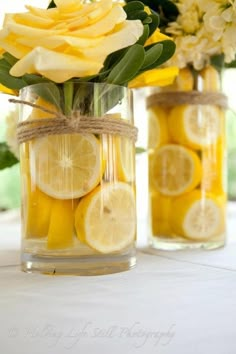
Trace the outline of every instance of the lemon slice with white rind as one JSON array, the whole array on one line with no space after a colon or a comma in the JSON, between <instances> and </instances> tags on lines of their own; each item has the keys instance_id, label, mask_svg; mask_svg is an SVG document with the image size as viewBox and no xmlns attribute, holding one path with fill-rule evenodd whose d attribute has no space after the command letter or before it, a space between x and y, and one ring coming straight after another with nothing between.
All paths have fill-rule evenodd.
<instances>
[{"instance_id":1,"label":"lemon slice with white rind","mask_svg":"<svg viewBox=\"0 0 236 354\"><path fill-rule=\"evenodd\" d=\"M168 127L167 122L167 113L165 109L161 107L152 107L148 112L148 148L150 149L154 149L165 143L169 141Z\"/></svg>"},{"instance_id":2,"label":"lemon slice with white rind","mask_svg":"<svg viewBox=\"0 0 236 354\"><path fill-rule=\"evenodd\" d=\"M78 198L88 193L98 185L102 177L103 171L103 162L101 156L101 148L99 140L92 134L68 134L64 135L56 135L38 139L32 143L30 160L32 176L32 179L42 191L48 195L58 199L69 199Z\"/></svg>"},{"instance_id":3,"label":"lemon slice with white rind","mask_svg":"<svg viewBox=\"0 0 236 354\"><path fill-rule=\"evenodd\" d=\"M224 229L224 201L220 201L215 195L202 195L202 193L198 188L196 190L177 198L173 202L172 207L176 212L171 213L171 217L170 220L173 231L180 235L183 235L187 238L197 241L206 240L221 234Z\"/></svg>"},{"instance_id":4,"label":"lemon slice with white rind","mask_svg":"<svg viewBox=\"0 0 236 354\"><path fill-rule=\"evenodd\" d=\"M86 243L92 248L101 253L109 253L119 251L126 248L135 241L136 223L136 218L135 197L133 189L130 185L122 182L115 183L109 183L100 185L88 195L81 199L75 213L75 225L77 236L81 241Z\"/></svg>"},{"instance_id":5,"label":"lemon slice with white rind","mask_svg":"<svg viewBox=\"0 0 236 354\"><path fill-rule=\"evenodd\" d=\"M219 137L221 133L222 127L222 112L220 108L216 106L210 105L181 105L174 107L171 111L168 119L168 123L170 134L174 142L185 145L193 149L202 149L207 147L216 142Z\"/></svg>"},{"instance_id":6,"label":"lemon slice with white rind","mask_svg":"<svg viewBox=\"0 0 236 354\"><path fill-rule=\"evenodd\" d=\"M159 148L153 156L150 175L150 184L152 184L155 189L164 195L169 196L178 196L192 190L200 183L202 171L200 159L195 152L185 147L174 144L168 144Z\"/></svg>"}]
</instances>

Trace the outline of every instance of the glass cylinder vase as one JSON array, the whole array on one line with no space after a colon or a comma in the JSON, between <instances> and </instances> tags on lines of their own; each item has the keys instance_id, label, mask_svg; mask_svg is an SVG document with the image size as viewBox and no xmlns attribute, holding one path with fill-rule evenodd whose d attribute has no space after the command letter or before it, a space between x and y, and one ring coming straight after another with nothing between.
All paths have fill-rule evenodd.
<instances>
[{"instance_id":1,"label":"glass cylinder vase","mask_svg":"<svg viewBox=\"0 0 236 354\"><path fill-rule=\"evenodd\" d=\"M49 84L36 84L22 89L20 95L20 122L18 126L18 137L20 144L21 181L22 189L22 269L27 272L39 272L49 274L69 274L82 275L105 274L127 270L135 265L136 210L135 203L135 154L134 143L136 131L133 125L132 98L130 90L121 86L93 83L69 82L61 85Z\"/></svg>"},{"instance_id":2,"label":"glass cylinder vase","mask_svg":"<svg viewBox=\"0 0 236 354\"><path fill-rule=\"evenodd\" d=\"M213 67L209 66L198 72L186 68L179 71L180 75L173 85L152 93L147 100L149 131L148 141L149 149L149 205L150 227L150 242L152 249L175 250L189 248L198 248L213 249L223 246L225 242L226 222L225 218L226 206L226 145L225 122L225 108L227 104L226 98L220 91L220 74Z\"/></svg>"}]
</instances>

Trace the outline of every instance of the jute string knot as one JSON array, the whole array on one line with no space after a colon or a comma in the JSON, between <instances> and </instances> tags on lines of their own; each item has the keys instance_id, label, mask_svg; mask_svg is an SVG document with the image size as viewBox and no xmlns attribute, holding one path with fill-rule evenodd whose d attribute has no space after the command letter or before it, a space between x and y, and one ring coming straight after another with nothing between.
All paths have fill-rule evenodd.
<instances>
[{"instance_id":1,"label":"jute string knot","mask_svg":"<svg viewBox=\"0 0 236 354\"><path fill-rule=\"evenodd\" d=\"M216 105L224 109L228 109L228 103L227 96L220 92L201 92L193 90L194 91L174 91L155 93L148 97L146 103L146 107L149 108L155 105L164 106L174 106L183 104L194 105Z\"/></svg>"},{"instance_id":2,"label":"jute string knot","mask_svg":"<svg viewBox=\"0 0 236 354\"><path fill-rule=\"evenodd\" d=\"M49 135L81 133L82 134L111 134L126 137L135 142L137 139L138 129L123 119L117 117L117 114L107 114L101 117L80 115L79 111L73 111L70 116L65 116L63 113L51 110L39 105L27 101L14 99L10 99L9 102L27 105L50 114L50 117L46 117L39 119L31 119L18 123L17 128L17 139L19 144L26 142L35 138L41 138Z\"/></svg>"}]
</instances>

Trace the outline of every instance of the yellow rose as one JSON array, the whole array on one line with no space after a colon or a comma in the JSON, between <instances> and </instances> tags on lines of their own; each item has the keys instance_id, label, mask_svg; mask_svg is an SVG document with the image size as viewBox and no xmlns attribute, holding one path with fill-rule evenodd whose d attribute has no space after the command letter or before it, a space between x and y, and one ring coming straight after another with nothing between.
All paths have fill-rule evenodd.
<instances>
[{"instance_id":1,"label":"yellow rose","mask_svg":"<svg viewBox=\"0 0 236 354\"><path fill-rule=\"evenodd\" d=\"M51 80L58 83L63 82L74 77L82 77L97 74L102 67L105 59L111 53L120 49L134 44L143 33L143 26L140 20L130 21L126 19L126 14L121 5L112 2L112 0L101 0L100 2L84 3L83 0L54 0L57 7L49 9L41 9L26 5L27 13L6 14L3 28L0 32L0 47L20 60L10 69L10 74L17 77L21 76L27 73L36 73L46 77Z\"/></svg>"}]
</instances>

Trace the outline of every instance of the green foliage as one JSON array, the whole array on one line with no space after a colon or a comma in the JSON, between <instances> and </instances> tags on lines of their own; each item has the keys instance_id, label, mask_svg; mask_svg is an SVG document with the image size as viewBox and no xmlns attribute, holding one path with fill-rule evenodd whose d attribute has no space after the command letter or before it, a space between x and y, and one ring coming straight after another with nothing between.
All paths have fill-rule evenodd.
<instances>
[{"instance_id":1,"label":"green foliage","mask_svg":"<svg viewBox=\"0 0 236 354\"><path fill-rule=\"evenodd\" d=\"M145 50L145 59L141 68L141 70L145 70L153 65L160 57L163 51L163 45L162 43L158 43L148 47Z\"/></svg>"},{"instance_id":2,"label":"green foliage","mask_svg":"<svg viewBox=\"0 0 236 354\"><path fill-rule=\"evenodd\" d=\"M145 51L143 47L139 44L134 44L136 45L131 46L122 58L115 67L113 67L108 76L106 81L111 84L124 85L128 83L134 77L135 77L140 70L144 62L145 58Z\"/></svg>"},{"instance_id":3,"label":"green foliage","mask_svg":"<svg viewBox=\"0 0 236 354\"><path fill-rule=\"evenodd\" d=\"M164 30L168 23L172 21L175 21L179 13L178 9L174 2L170 0L142 0L143 3L155 12L159 14L160 18L160 22L159 24L160 28L164 33ZM126 3L128 4L133 0L126 0Z\"/></svg>"},{"instance_id":4,"label":"green foliage","mask_svg":"<svg viewBox=\"0 0 236 354\"><path fill-rule=\"evenodd\" d=\"M10 167L14 165L19 162L17 158L10 152L8 147L6 143L0 143L0 170Z\"/></svg>"},{"instance_id":5,"label":"green foliage","mask_svg":"<svg viewBox=\"0 0 236 354\"><path fill-rule=\"evenodd\" d=\"M48 8L48 9L51 8L55 8L56 6L53 0L49 3Z\"/></svg>"},{"instance_id":6,"label":"green foliage","mask_svg":"<svg viewBox=\"0 0 236 354\"><path fill-rule=\"evenodd\" d=\"M37 95L40 97L42 97L44 100L49 102L59 109L60 109L61 105L61 94L59 86L51 82L49 82L46 86L39 83L39 84L32 86L31 90Z\"/></svg>"},{"instance_id":7,"label":"green foliage","mask_svg":"<svg viewBox=\"0 0 236 354\"><path fill-rule=\"evenodd\" d=\"M154 62L150 65L146 67L144 71L150 70L155 68L161 65L171 58L175 51L176 47L175 43L171 40L163 40L165 41L161 41L156 44L148 45L150 46L145 47L146 55L147 55L150 49L156 46L162 46L162 50L160 54L160 51L159 54Z\"/></svg>"},{"instance_id":8,"label":"green foliage","mask_svg":"<svg viewBox=\"0 0 236 354\"><path fill-rule=\"evenodd\" d=\"M236 68L236 59L234 60L230 63L225 63L224 55L222 54L220 55L216 55L212 57L211 58L211 65L212 65L219 71L223 70L221 69L224 68Z\"/></svg>"}]
</instances>

